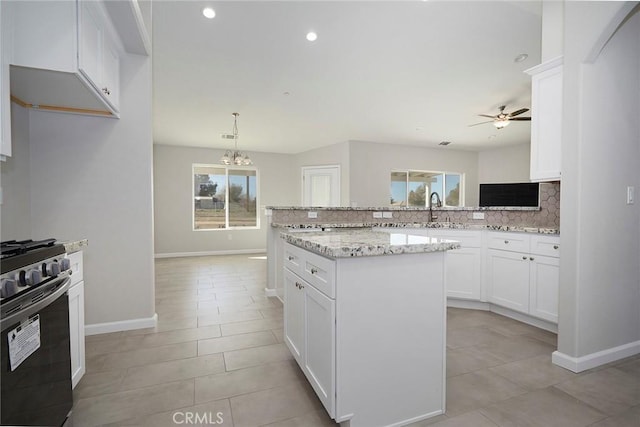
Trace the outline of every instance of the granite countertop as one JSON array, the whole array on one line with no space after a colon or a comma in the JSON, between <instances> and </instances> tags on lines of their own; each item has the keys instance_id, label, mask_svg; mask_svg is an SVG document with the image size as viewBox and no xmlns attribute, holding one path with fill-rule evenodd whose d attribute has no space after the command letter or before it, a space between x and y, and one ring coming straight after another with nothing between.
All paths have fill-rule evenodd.
<instances>
[{"instance_id":1,"label":"granite countertop","mask_svg":"<svg viewBox=\"0 0 640 427\"><path fill-rule=\"evenodd\" d=\"M437 252L460 248L460 244L454 241L402 233L396 233L389 231L374 231L370 229L341 229L337 230L313 232L282 232L281 237L287 242L326 257L335 258L357 257L414 253L422 253Z\"/></svg>"},{"instance_id":2,"label":"granite countertop","mask_svg":"<svg viewBox=\"0 0 640 427\"><path fill-rule=\"evenodd\" d=\"M543 234L559 235L560 231L556 228L546 228L526 226L500 225L494 225L467 223L442 223L438 222L418 223L401 223L397 222L385 223L307 223L299 224L271 223L272 227L284 229L318 229L322 230L329 229L354 228L371 228L375 227L394 228L416 228L439 229L487 230L494 231L521 232Z\"/></svg>"},{"instance_id":3,"label":"granite countertop","mask_svg":"<svg viewBox=\"0 0 640 427\"><path fill-rule=\"evenodd\" d=\"M266 206L265 209L270 210L294 210L317 211L429 211L430 208L423 207L407 206L401 207L397 206L389 207L312 207L290 206ZM435 207L431 209L434 211L506 211L541 211L540 207L503 206L481 207L466 207Z\"/></svg>"},{"instance_id":4,"label":"granite countertop","mask_svg":"<svg viewBox=\"0 0 640 427\"><path fill-rule=\"evenodd\" d=\"M83 250L84 247L88 246L88 239L81 239L79 240L66 240L68 241L62 240L61 242L64 246L67 253L68 254L69 254Z\"/></svg>"}]
</instances>

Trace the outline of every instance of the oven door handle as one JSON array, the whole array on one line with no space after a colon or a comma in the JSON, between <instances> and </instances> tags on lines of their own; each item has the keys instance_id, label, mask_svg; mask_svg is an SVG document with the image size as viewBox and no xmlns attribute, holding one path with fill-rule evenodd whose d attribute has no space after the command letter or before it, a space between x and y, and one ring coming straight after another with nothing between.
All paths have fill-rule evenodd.
<instances>
[{"instance_id":1,"label":"oven door handle","mask_svg":"<svg viewBox=\"0 0 640 427\"><path fill-rule=\"evenodd\" d=\"M30 316L42 310L68 291L71 278L67 273L65 276L59 279L64 282L56 290L46 297L39 301L27 307L23 310L19 311L8 316L0 321L0 330L4 331L6 327L8 327L20 321L20 320Z\"/></svg>"}]
</instances>

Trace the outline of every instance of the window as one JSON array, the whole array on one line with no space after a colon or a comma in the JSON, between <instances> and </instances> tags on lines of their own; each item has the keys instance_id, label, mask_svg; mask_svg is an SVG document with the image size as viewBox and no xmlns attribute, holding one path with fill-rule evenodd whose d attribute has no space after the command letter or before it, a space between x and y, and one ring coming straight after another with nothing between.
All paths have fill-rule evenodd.
<instances>
[{"instance_id":1,"label":"window","mask_svg":"<svg viewBox=\"0 0 640 427\"><path fill-rule=\"evenodd\" d=\"M463 175L458 173L423 171L391 171L390 202L391 206L396 206L429 207L429 196L434 192L438 194L443 206L463 206L464 199L462 190L463 186Z\"/></svg>"},{"instance_id":2,"label":"window","mask_svg":"<svg viewBox=\"0 0 640 427\"><path fill-rule=\"evenodd\" d=\"M254 228L259 227L257 186L258 184L258 171L254 168L217 165L193 165L193 230L204 230Z\"/></svg>"}]
</instances>

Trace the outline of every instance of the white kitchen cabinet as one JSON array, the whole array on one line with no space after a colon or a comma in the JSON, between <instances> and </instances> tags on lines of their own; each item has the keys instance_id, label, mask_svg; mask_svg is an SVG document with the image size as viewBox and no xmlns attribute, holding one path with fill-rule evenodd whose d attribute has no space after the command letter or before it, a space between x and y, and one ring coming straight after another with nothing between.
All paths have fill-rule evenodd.
<instances>
[{"instance_id":1,"label":"white kitchen cabinet","mask_svg":"<svg viewBox=\"0 0 640 427\"><path fill-rule=\"evenodd\" d=\"M547 181L560 180L561 176L562 109L562 81L563 57L561 56L524 71L532 76L531 138L530 180L535 181Z\"/></svg>"},{"instance_id":2,"label":"white kitchen cabinet","mask_svg":"<svg viewBox=\"0 0 640 427\"><path fill-rule=\"evenodd\" d=\"M520 312L525 313L529 313L529 267L528 254L491 249L488 250L488 265L489 301L495 304Z\"/></svg>"},{"instance_id":3,"label":"white kitchen cabinet","mask_svg":"<svg viewBox=\"0 0 640 427\"><path fill-rule=\"evenodd\" d=\"M439 238L450 240L455 240L461 243L461 249L447 251L446 276L446 281L447 297L460 299L475 300L479 301L481 298L482 280L482 270L481 231L460 230L452 229L440 229L436 230L429 230L429 236Z\"/></svg>"},{"instance_id":4,"label":"white kitchen cabinet","mask_svg":"<svg viewBox=\"0 0 640 427\"><path fill-rule=\"evenodd\" d=\"M494 304L536 317L556 324L558 320L559 266L560 241L558 236L538 235L530 235L514 233L489 232L487 256L487 281L489 289L489 301Z\"/></svg>"},{"instance_id":5,"label":"white kitchen cabinet","mask_svg":"<svg viewBox=\"0 0 640 427\"><path fill-rule=\"evenodd\" d=\"M555 323L558 322L559 269L559 258L538 255L532 254L530 268L530 301L529 314L536 317Z\"/></svg>"},{"instance_id":6,"label":"white kitchen cabinet","mask_svg":"<svg viewBox=\"0 0 640 427\"><path fill-rule=\"evenodd\" d=\"M445 333L446 299L444 287L445 252L410 253L399 255L328 258L285 242L281 267L283 273L285 298L284 305L285 342L332 419L340 423L345 422L354 427L377 425L399 425L443 414L445 402ZM378 403L394 400L394 412Z\"/></svg>"},{"instance_id":7,"label":"white kitchen cabinet","mask_svg":"<svg viewBox=\"0 0 640 427\"><path fill-rule=\"evenodd\" d=\"M317 290L310 284L289 270L284 268L285 294L284 315L285 342L329 414L335 417L335 301Z\"/></svg>"},{"instance_id":8,"label":"white kitchen cabinet","mask_svg":"<svg viewBox=\"0 0 640 427\"><path fill-rule=\"evenodd\" d=\"M119 107L119 58L122 51L120 42L102 2L77 0L61 2L13 2L10 9L13 52L11 74L11 92L18 104L28 107L63 112L118 117Z\"/></svg>"},{"instance_id":9,"label":"white kitchen cabinet","mask_svg":"<svg viewBox=\"0 0 640 427\"><path fill-rule=\"evenodd\" d=\"M5 10L7 2L0 2L0 160L4 160L12 155L11 136L10 89L9 66L10 60L9 35L6 30L9 28L8 16Z\"/></svg>"},{"instance_id":10,"label":"white kitchen cabinet","mask_svg":"<svg viewBox=\"0 0 640 427\"><path fill-rule=\"evenodd\" d=\"M84 315L84 288L82 250L68 255L71 265L71 284L68 292L69 302L70 352L71 350L71 364L72 386L75 387L86 372L85 353L85 335L84 330L85 326Z\"/></svg>"}]
</instances>

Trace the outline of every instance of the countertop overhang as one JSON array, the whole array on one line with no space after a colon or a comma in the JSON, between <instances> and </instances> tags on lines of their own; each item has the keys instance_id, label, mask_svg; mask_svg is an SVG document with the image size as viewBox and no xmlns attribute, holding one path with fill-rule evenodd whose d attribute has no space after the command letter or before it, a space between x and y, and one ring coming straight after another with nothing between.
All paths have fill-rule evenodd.
<instances>
[{"instance_id":1,"label":"countertop overhang","mask_svg":"<svg viewBox=\"0 0 640 427\"><path fill-rule=\"evenodd\" d=\"M400 230L405 228L444 229L473 230L482 230L531 233L555 235L559 235L560 231L556 228L551 228L509 225L493 225L481 224L459 223L433 222L421 223L403 223L399 222L379 223L372 222L368 223L272 223L271 226L285 230L290 229L311 229L321 231L328 229L363 229L380 227L381 228L397 228Z\"/></svg>"},{"instance_id":2,"label":"countertop overhang","mask_svg":"<svg viewBox=\"0 0 640 427\"><path fill-rule=\"evenodd\" d=\"M343 229L327 231L283 232L279 234L286 242L326 257L335 258L343 258L420 253L440 252L460 248L459 242L455 241L416 235L407 232L397 231L399 232L367 229Z\"/></svg>"}]
</instances>

